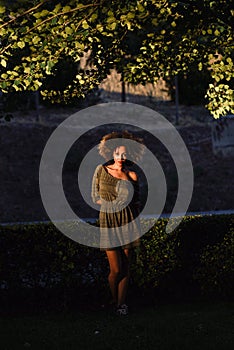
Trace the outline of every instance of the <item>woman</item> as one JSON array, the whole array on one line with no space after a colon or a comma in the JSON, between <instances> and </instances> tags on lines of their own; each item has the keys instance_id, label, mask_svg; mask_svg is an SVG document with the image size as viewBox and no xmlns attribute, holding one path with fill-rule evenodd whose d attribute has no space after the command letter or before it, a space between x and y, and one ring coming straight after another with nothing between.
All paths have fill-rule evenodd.
<instances>
[{"instance_id":1,"label":"woman","mask_svg":"<svg viewBox=\"0 0 234 350\"><path fill-rule=\"evenodd\" d=\"M126 297L129 279L130 263L132 248L139 246L139 237L141 236L139 218L139 187L137 173L131 169L132 163L128 158L135 161L140 159L144 151L144 147L142 139L135 137L127 131L120 132L113 132L104 136L101 141L98 147L100 155L104 157L108 162L103 165L98 165L93 176L92 187L92 197L93 201L101 206L99 215L100 223L100 241L101 249L106 251L110 268L110 272L108 278L109 284L117 314L124 315L128 315L128 307L126 304Z\"/></svg>"}]
</instances>

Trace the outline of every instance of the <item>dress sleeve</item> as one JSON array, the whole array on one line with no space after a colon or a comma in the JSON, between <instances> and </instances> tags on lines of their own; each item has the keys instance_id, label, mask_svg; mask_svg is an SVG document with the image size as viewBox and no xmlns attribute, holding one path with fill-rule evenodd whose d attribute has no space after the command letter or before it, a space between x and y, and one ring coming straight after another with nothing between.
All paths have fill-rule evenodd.
<instances>
[{"instance_id":1,"label":"dress sleeve","mask_svg":"<svg viewBox=\"0 0 234 350\"><path fill-rule=\"evenodd\" d=\"M100 200L99 188L99 184L101 169L102 165L98 165L95 170L92 181L92 185L91 196L94 203L96 204L97 201Z\"/></svg>"}]
</instances>

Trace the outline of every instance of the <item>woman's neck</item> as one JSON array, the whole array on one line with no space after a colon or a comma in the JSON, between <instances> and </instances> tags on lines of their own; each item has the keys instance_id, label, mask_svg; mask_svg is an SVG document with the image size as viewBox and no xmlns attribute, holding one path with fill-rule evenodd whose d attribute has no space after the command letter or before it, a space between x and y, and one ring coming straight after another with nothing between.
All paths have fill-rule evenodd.
<instances>
[{"instance_id":1,"label":"woman's neck","mask_svg":"<svg viewBox=\"0 0 234 350\"><path fill-rule=\"evenodd\" d=\"M123 171L124 165L125 164L118 164L114 163L111 165L112 169L121 171L122 169Z\"/></svg>"}]
</instances>

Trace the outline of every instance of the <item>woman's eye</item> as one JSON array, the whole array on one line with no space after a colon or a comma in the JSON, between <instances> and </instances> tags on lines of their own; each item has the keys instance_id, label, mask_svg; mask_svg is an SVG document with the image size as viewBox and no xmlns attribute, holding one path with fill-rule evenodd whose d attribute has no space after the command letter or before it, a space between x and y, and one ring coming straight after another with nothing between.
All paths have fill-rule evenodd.
<instances>
[{"instance_id":1,"label":"woman's eye","mask_svg":"<svg viewBox=\"0 0 234 350\"><path fill-rule=\"evenodd\" d=\"M120 156L123 157L127 157L127 154L125 153L121 154L117 153L115 153L115 156L120 157Z\"/></svg>"}]
</instances>

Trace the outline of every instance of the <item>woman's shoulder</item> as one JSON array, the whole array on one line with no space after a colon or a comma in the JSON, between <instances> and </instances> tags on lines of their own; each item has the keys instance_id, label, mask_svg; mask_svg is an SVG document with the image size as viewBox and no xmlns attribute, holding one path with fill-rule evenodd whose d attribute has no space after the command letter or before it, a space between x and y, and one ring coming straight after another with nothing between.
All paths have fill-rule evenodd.
<instances>
[{"instance_id":1,"label":"woman's shoulder","mask_svg":"<svg viewBox=\"0 0 234 350\"><path fill-rule=\"evenodd\" d=\"M137 181L138 179L138 178L137 174L133 171L129 171L128 175L133 181Z\"/></svg>"},{"instance_id":2,"label":"woman's shoulder","mask_svg":"<svg viewBox=\"0 0 234 350\"><path fill-rule=\"evenodd\" d=\"M100 174L101 171L103 166L102 164L98 164L95 169L94 173L95 174L93 175Z\"/></svg>"},{"instance_id":3,"label":"woman's shoulder","mask_svg":"<svg viewBox=\"0 0 234 350\"><path fill-rule=\"evenodd\" d=\"M134 171L129 167L130 168L126 168L127 175L128 175L131 180L136 181L138 180L138 177L136 172Z\"/></svg>"},{"instance_id":4,"label":"woman's shoulder","mask_svg":"<svg viewBox=\"0 0 234 350\"><path fill-rule=\"evenodd\" d=\"M101 169L103 165L102 164L98 164L96 167L96 171L97 170Z\"/></svg>"}]
</instances>

